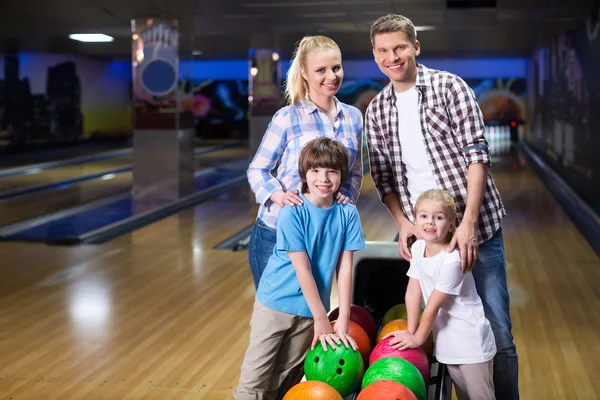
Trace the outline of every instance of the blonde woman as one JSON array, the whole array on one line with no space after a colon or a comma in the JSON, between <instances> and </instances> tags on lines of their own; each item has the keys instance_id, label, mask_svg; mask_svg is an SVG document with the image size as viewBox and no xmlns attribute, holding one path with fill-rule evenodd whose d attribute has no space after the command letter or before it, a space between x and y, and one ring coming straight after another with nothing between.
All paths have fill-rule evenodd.
<instances>
[{"instance_id":1,"label":"blonde woman","mask_svg":"<svg viewBox=\"0 0 600 400\"><path fill-rule=\"evenodd\" d=\"M279 212L283 206L302 206L303 201L299 195L301 183L298 171L298 161L301 150L309 141L325 136L341 143L348 153L350 175L348 181L340 190L336 200L340 203L356 202L363 176L361 155L363 120L362 115L357 108L340 102L335 96L342 83L344 75L340 48L332 39L324 36L309 36L302 39L297 48L288 71L285 94L289 104L275 114L247 171L248 179L260 207L248 247L249 262L256 289L269 258L272 254L276 241L276 223ZM271 172L279 162L275 176Z\"/></svg>"}]
</instances>

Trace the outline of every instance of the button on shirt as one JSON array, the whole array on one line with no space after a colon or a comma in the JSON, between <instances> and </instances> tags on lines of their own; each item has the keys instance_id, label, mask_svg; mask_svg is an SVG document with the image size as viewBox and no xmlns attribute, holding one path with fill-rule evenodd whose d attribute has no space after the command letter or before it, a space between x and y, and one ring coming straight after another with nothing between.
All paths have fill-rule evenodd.
<instances>
[{"instance_id":1,"label":"button on shirt","mask_svg":"<svg viewBox=\"0 0 600 400\"><path fill-rule=\"evenodd\" d=\"M269 199L272 194L278 190L288 191L301 189L301 183L298 171L298 163L301 150L309 141L322 137L328 137L340 142L349 153L349 180L339 191L356 203L363 175L362 166L362 143L363 121L362 114L357 108L343 103L334 98L337 110L333 125L325 113L321 111L308 99L295 105L286 106L277 112L270 123L255 156L250 165L247 174L250 185L256 197L256 201L260 206L258 216L267 225L275 229L280 207ZM271 172L279 162L275 177Z\"/></svg>"}]
</instances>

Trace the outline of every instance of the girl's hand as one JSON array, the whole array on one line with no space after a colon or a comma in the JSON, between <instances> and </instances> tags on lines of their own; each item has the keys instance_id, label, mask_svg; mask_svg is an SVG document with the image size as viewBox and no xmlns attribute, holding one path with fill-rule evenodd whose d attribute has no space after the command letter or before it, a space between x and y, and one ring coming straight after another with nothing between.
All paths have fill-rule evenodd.
<instances>
[{"instance_id":1,"label":"girl's hand","mask_svg":"<svg viewBox=\"0 0 600 400\"><path fill-rule=\"evenodd\" d=\"M353 338L349 335L348 331L349 331L348 327L349 323L345 321L345 323L338 319L334 324L333 330L338 339L343 343L346 348L352 347L353 351L358 351L358 347L356 343Z\"/></svg>"},{"instance_id":2,"label":"girl's hand","mask_svg":"<svg viewBox=\"0 0 600 400\"><path fill-rule=\"evenodd\" d=\"M389 334L384 336L384 339L391 337L393 338L389 341L390 346L395 349L404 350L410 348L416 348L421 347L417 340L414 334L413 334L408 331L402 331L398 330L400 331L395 331Z\"/></svg>"},{"instance_id":3,"label":"girl's hand","mask_svg":"<svg viewBox=\"0 0 600 400\"><path fill-rule=\"evenodd\" d=\"M337 349L334 340L338 340L337 341L339 345L339 338L333 334L333 331L330 323L328 319L324 318L325 319L315 319L314 324L314 333L312 342L311 346L311 350L313 350L319 341L323 347L324 351L328 352L327 346L327 342L333 349Z\"/></svg>"}]
</instances>

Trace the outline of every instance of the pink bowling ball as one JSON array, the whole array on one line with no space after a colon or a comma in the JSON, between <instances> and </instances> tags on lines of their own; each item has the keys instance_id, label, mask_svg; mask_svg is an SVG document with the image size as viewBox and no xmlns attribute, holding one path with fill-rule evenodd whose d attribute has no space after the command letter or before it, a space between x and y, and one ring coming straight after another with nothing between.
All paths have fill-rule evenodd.
<instances>
[{"instance_id":1,"label":"pink bowling ball","mask_svg":"<svg viewBox=\"0 0 600 400\"><path fill-rule=\"evenodd\" d=\"M379 359L389 357L396 357L404 359L415 365L422 375L426 383L429 377L429 368L430 368L427 356L421 348L414 348L402 350L398 350L391 347L389 343L393 337L388 338L383 340L375 346L371 353L369 361L369 365L371 365Z\"/></svg>"}]
</instances>

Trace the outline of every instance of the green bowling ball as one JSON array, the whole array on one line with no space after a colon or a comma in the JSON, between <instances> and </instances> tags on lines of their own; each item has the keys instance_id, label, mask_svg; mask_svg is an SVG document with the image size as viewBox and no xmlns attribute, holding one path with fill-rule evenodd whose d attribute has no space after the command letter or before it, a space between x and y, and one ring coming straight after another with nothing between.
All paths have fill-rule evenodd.
<instances>
[{"instance_id":1,"label":"green bowling ball","mask_svg":"<svg viewBox=\"0 0 600 400\"><path fill-rule=\"evenodd\" d=\"M397 304L388 310L385 314L383 318L381 326L385 326L389 322L393 320L400 319L407 320L407 310L405 304Z\"/></svg>"},{"instance_id":2,"label":"green bowling ball","mask_svg":"<svg viewBox=\"0 0 600 400\"><path fill-rule=\"evenodd\" d=\"M344 398L358 391L364 371L364 366L362 357L360 351L355 351L351 348L346 348L343 344L336 346L335 350L329 347L327 353L323 350L322 346L319 342L313 350L308 351L304 364L305 374L307 380L316 380L326 383L338 391L340 395Z\"/></svg>"},{"instance_id":3,"label":"green bowling ball","mask_svg":"<svg viewBox=\"0 0 600 400\"><path fill-rule=\"evenodd\" d=\"M419 400L426 400L426 386L422 375L416 367L408 361L397 357L386 357L374 362L367 370L364 375L362 382L362 389L366 388L369 384L383 380L392 380L400 383L408 387Z\"/></svg>"}]
</instances>

